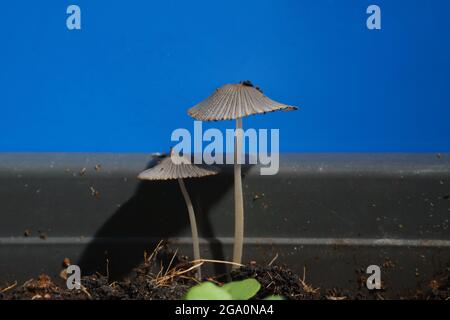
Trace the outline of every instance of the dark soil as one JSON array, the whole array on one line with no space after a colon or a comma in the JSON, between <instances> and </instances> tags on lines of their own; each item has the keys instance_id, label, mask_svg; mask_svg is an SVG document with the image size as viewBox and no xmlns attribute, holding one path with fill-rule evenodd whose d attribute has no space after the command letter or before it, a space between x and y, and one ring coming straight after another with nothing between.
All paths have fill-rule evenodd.
<instances>
[{"instance_id":1,"label":"dark soil","mask_svg":"<svg viewBox=\"0 0 450 320\"><path fill-rule=\"evenodd\" d=\"M79 290L72 290L59 286L47 275L41 275L18 286L0 287L0 299L13 300L22 299L45 300L60 300L73 299L80 300L95 299L128 299L163 300L181 299L189 288L197 284L192 271L186 271L191 265L185 257L174 254L170 255L163 252L158 252L136 268L128 278L121 281L110 282L107 277L99 274L83 277L81 282L83 287ZM220 284L232 280L239 280L252 277L257 279L261 284L261 289L254 299L261 299L270 295L281 295L287 299L298 300L322 299L335 300L362 299L383 299L392 297L386 296L384 290L369 291L362 286L358 291L347 291L334 288L327 289L317 288L313 285L305 282L303 276L299 276L283 266L263 266L252 264L233 271L231 273L213 278L204 279ZM425 285L426 289L417 291L407 296L394 297L400 299L416 299L449 300L450 286L450 266ZM167 261L168 256L170 268L165 269L161 267L161 259ZM64 269L60 276L65 277Z\"/></svg>"}]
</instances>

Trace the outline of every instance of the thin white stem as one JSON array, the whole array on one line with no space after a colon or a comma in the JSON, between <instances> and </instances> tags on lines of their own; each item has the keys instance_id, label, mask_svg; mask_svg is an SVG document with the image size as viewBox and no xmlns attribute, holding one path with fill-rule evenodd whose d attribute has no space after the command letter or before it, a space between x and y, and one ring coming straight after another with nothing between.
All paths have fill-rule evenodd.
<instances>
[{"instance_id":1,"label":"thin white stem","mask_svg":"<svg viewBox=\"0 0 450 320\"><path fill-rule=\"evenodd\" d=\"M189 215L191 230L192 235L193 245L194 260L199 260L200 258L200 253L199 240L196 221L195 215L192 203L182 178L179 178L178 180L181 191L185 200ZM198 280L202 279L201 278L201 271L200 267L199 267L196 274Z\"/></svg>"},{"instance_id":2,"label":"thin white stem","mask_svg":"<svg viewBox=\"0 0 450 320\"><path fill-rule=\"evenodd\" d=\"M244 225L244 218L243 195L242 187L241 168L242 141L243 137L242 126L242 119L236 119L236 133L234 149L234 183L235 205L235 237L234 241L233 262L236 263L241 264L242 259L243 247ZM232 268L238 268L235 264Z\"/></svg>"}]
</instances>

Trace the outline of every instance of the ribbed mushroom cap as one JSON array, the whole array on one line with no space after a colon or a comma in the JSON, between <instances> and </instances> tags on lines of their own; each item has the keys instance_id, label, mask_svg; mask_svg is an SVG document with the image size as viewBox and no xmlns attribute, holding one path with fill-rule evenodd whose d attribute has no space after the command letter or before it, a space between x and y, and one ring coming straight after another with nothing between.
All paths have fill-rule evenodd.
<instances>
[{"instance_id":1,"label":"ribbed mushroom cap","mask_svg":"<svg viewBox=\"0 0 450 320\"><path fill-rule=\"evenodd\" d=\"M154 166L142 172L137 177L142 180L165 180L183 178L203 177L217 174L218 170L212 167L199 166L194 164L188 163L183 163L175 164L172 160L171 156L167 156L162 159Z\"/></svg>"},{"instance_id":2,"label":"ribbed mushroom cap","mask_svg":"<svg viewBox=\"0 0 450 320\"><path fill-rule=\"evenodd\" d=\"M282 104L267 97L258 89L253 86L248 80L239 84L227 84L218 89L208 98L188 110L188 114L195 119L203 121L228 120L240 118L251 115L265 113L280 110L288 111L297 109L297 107Z\"/></svg>"}]
</instances>

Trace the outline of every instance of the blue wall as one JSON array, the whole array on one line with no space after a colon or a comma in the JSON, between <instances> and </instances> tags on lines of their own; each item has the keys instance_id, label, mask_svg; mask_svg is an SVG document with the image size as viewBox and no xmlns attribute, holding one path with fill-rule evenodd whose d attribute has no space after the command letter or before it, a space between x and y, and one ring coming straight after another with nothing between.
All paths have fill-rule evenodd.
<instances>
[{"instance_id":1,"label":"blue wall","mask_svg":"<svg viewBox=\"0 0 450 320\"><path fill-rule=\"evenodd\" d=\"M450 0L371 1L359 0L206 1L103 1L97 0L43 1L8 1L0 5L0 151L164 151L171 145L170 136L173 129L180 127L192 128L192 120L186 113L187 109L208 96L217 87L223 84L248 79L261 86L267 95L277 100L302 107L299 111L250 117L243 122L246 127L265 128L281 128L281 151L450 151ZM366 27L366 7L374 2L382 9L382 31L369 31ZM66 7L71 4L80 5L82 12L82 30L69 31L66 27ZM205 126L234 127L232 122L205 124Z\"/></svg>"}]
</instances>

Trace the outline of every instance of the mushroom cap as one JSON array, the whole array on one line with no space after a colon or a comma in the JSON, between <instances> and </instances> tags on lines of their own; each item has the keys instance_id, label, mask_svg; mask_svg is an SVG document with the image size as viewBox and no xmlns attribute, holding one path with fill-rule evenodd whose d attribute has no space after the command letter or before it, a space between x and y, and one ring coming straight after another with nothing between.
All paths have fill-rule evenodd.
<instances>
[{"instance_id":1,"label":"mushroom cap","mask_svg":"<svg viewBox=\"0 0 450 320\"><path fill-rule=\"evenodd\" d=\"M249 81L245 81L238 84L227 84L217 89L213 94L203 101L188 110L188 114L195 119L205 121L227 120L236 119L255 114L259 114L281 110L287 111L296 110L297 107L282 104L271 99L264 95L260 89L254 87Z\"/></svg>"},{"instance_id":2,"label":"mushroom cap","mask_svg":"<svg viewBox=\"0 0 450 320\"><path fill-rule=\"evenodd\" d=\"M208 167L199 165L191 164L191 162L187 157L183 157L185 162L182 162L178 164L174 163L171 156L166 156L158 161L154 166L142 172L137 177L142 180L166 180L184 178L188 178L201 177L213 175L217 174L219 172L216 168L209 166Z\"/></svg>"}]
</instances>

